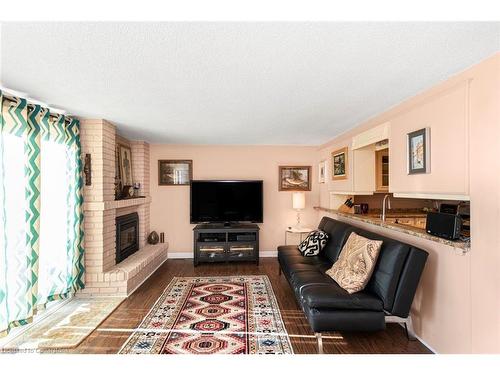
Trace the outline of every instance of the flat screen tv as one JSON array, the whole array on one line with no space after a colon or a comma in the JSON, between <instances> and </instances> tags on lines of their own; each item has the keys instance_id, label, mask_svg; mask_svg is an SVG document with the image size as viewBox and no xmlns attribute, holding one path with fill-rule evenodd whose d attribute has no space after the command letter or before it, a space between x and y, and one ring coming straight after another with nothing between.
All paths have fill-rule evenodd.
<instances>
[{"instance_id":1,"label":"flat screen tv","mask_svg":"<svg viewBox=\"0 0 500 375\"><path fill-rule=\"evenodd\" d=\"M192 180L190 189L191 193L190 197L190 223L202 223L206 222L215 223L246 222L263 223L263 181L220 181Z\"/></svg>"}]
</instances>

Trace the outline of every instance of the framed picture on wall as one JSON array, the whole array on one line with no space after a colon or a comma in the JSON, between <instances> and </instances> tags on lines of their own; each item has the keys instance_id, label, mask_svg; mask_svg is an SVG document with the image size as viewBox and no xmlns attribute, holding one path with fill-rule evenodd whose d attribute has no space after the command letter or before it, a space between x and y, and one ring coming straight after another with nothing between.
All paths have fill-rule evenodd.
<instances>
[{"instance_id":1,"label":"framed picture on wall","mask_svg":"<svg viewBox=\"0 0 500 375\"><path fill-rule=\"evenodd\" d=\"M338 180L347 179L348 175L348 146L340 149L336 150L331 153L332 159L332 180Z\"/></svg>"},{"instance_id":2,"label":"framed picture on wall","mask_svg":"<svg viewBox=\"0 0 500 375\"><path fill-rule=\"evenodd\" d=\"M318 166L318 182L321 183L325 183L326 175L326 160L324 160L320 162Z\"/></svg>"},{"instance_id":3,"label":"framed picture on wall","mask_svg":"<svg viewBox=\"0 0 500 375\"><path fill-rule=\"evenodd\" d=\"M279 191L311 191L311 166L279 166Z\"/></svg>"},{"instance_id":4,"label":"framed picture on wall","mask_svg":"<svg viewBox=\"0 0 500 375\"><path fill-rule=\"evenodd\" d=\"M173 185L189 185L192 178L192 160L158 160L158 184L166 186Z\"/></svg>"},{"instance_id":5,"label":"framed picture on wall","mask_svg":"<svg viewBox=\"0 0 500 375\"><path fill-rule=\"evenodd\" d=\"M424 128L407 134L407 146L408 152L407 159L407 174L413 174L430 173L430 128Z\"/></svg>"},{"instance_id":6,"label":"framed picture on wall","mask_svg":"<svg viewBox=\"0 0 500 375\"><path fill-rule=\"evenodd\" d=\"M131 151L130 147L120 144L118 146L118 150L120 181L122 186L133 186L132 163Z\"/></svg>"}]
</instances>

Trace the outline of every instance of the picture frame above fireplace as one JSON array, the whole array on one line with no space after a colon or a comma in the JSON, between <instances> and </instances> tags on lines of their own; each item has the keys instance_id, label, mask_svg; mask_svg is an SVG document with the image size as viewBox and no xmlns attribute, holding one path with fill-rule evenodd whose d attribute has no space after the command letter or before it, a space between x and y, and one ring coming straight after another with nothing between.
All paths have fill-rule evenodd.
<instances>
[{"instance_id":1,"label":"picture frame above fireplace","mask_svg":"<svg viewBox=\"0 0 500 375\"><path fill-rule=\"evenodd\" d=\"M127 146L120 144L118 147L118 152L120 180L122 186L133 186L132 163L132 155L131 148Z\"/></svg>"}]
</instances>

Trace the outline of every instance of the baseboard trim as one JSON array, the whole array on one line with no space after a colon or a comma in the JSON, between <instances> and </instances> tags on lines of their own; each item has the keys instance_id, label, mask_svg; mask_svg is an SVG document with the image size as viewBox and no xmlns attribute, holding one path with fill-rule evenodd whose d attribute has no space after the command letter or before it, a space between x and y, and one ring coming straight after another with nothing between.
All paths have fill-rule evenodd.
<instances>
[{"instance_id":1,"label":"baseboard trim","mask_svg":"<svg viewBox=\"0 0 500 375\"><path fill-rule=\"evenodd\" d=\"M171 259L193 259L193 253L191 252L169 252L168 254L168 258ZM260 258L277 257L277 251L262 251L258 253Z\"/></svg>"},{"instance_id":2,"label":"baseboard trim","mask_svg":"<svg viewBox=\"0 0 500 375\"><path fill-rule=\"evenodd\" d=\"M440 354L433 348L425 341L419 336L415 333L415 336L417 340L421 343L434 354ZM405 325L402 323L398 323L401 327L405 328Z\"/></svg>"},{"instance_id":3,"label":"baseboard trim","mask_svg":"<svg viewBox=\"0 0 500 375\"><path fill-rule=\"evenodd\" d=\"M168 258L171 259L193 259L193 253L191 252L169 252L168 254Z\"/></svg>"},{"instance_id":4,"label":"baseboard trim","mask_svg":"<svg viewBox=\"0 0 500 375\"><path fill-rule=\"evenodd\" d=\"M268 257L277 257L277 252L276 250L274 251L263 251L259 252L259 257L263 258Z\"/></svg>"},{"instance_id":5,"label":"baseboard trim","mask_svg":"<svg viewBox=\"0 0 500 375\"><path fill-rule=\"evenodd\" d=\"M440 354L433 348L425 341L420 337L417 335L414 336L419 340L417 341L419 341L426 347L434 354Z\"/></svg>"}]
</instances>

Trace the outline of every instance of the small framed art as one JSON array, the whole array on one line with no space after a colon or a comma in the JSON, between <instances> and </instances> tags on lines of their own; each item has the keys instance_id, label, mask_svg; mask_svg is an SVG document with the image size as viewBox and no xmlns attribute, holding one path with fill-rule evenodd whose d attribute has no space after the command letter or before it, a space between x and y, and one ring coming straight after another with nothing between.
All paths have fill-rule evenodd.
<instances>
[{"instance_id":1,"label":"small framed art","mask_svg":"<svg viewBox=\"0 0 500 375\"><path fill-rule=\"evenodd\" d=\"M430 173L430 128L427 127L407 134L407 147L408 151L407 160L407 170L408 174L413 174Z\"/></svg>"},{"instance_id":2,"label":"small framed art","mask_svg":"<svg viewBox=\"0 0 500 375\"><path fill-rule=\"evenodd\" d=\"M324 160L320 162L318 166L318 182L321 183L325 183L326 175L326 160Z\"/></svg>"},{"instance_id":3,"label":"small framed art","mask_svg":"<svg viewBox=\"0 0 500 375\"><path fill-rule=\"evenodd\" d=\"M338 180L347 179L348 175L348 146L334 151L331 153L332 157L332 180Z\"/></svg>"}]
</instances>

